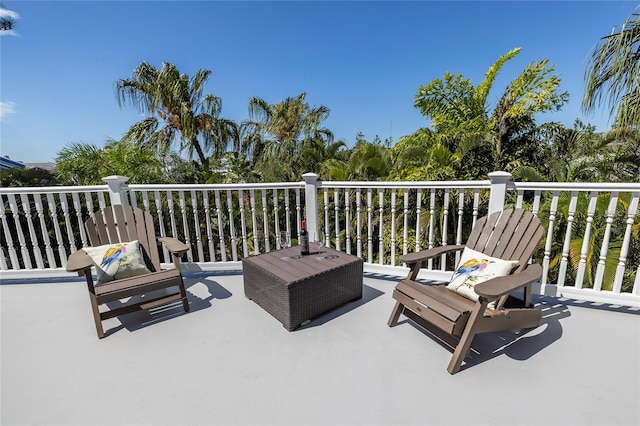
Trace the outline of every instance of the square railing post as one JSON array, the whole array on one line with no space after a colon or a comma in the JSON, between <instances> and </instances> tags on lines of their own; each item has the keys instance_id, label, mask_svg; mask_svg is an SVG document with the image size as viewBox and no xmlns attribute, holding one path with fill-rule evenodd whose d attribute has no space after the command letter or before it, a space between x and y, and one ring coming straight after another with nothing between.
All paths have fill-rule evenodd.
<instances>
[{"instance_id":1,"label":"square railing post","mask_svg":"<svg viewBox=\"0 0 640 426\"><path fill-rule=\"evenodd\" d=\"M317 192L318 175L314 173L306 173L302 175L305 182L305 216L307 227L307 231L309 232L310 238L315 238L318 234L318 225Z\"/></svg>"},{"instance_id":2,"label":"square railing post","mask_svg":"<svg viewBox=\"0 0 640 426\"><path fill-rule=\"evenodd\" d=\"M506 198L507 183L512 176L510 173L502 171L495 171L488 174L488 176L491 182L488 210L488 215L498 211L502 211L504 209L504 205Z\"/></svg>"},{"instance_id":3,"label":"square railing post","mask_svg":"<svg viewBox=\"0 0 640 426\"><path fill-rule=\"evenodd\" d=\"M124 176L112 175L101 179L108 185L111 205L127 205L128 201L126 195L125 196L127 187L126 183L129 178Z\"/></svg>"}]
</instances>

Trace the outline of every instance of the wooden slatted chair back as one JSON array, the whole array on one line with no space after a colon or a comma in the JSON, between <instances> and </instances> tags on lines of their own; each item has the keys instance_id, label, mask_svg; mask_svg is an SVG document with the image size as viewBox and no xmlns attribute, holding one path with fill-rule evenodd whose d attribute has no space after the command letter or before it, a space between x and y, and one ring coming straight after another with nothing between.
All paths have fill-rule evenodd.
<instances>
[{"instance_id":1,"label":"wooden slatted chair back","mask_svg":"<svg viewBox=\"0 0 640 426\"><path fill-rule=\"evenodd\" d=\"M511 273L520 272L528 263L544 234L544 229L540 221L533 213L520 209L507 209L479 219L466 242L466 246L487 255L505 260L518 260L519 264Z\"/></svg>"},{"instance_id":2,"label":"wooden slatted chair back","mask_svg":"<svg viewBox=\"0 0 640 426\"><path fill-rule=\"evenodd\" d=\"M95 212L85 222L85 228L92 246L98 246L102 245L128 242L138 240L143 249L147 267L153 272L160 271L160 260L152 216L138 208L134 208L130 206L114 205Z\"/></svg>"}]
</instances>

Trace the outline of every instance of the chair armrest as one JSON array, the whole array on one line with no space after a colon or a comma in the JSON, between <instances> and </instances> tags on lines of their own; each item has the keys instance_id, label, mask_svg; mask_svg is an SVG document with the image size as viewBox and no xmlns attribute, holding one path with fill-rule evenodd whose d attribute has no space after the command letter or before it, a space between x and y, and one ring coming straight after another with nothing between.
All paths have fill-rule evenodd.
<instances>
[{"instance_id":1,"label":"chair armrest","mask_svg":"<svg viewBox=\"0 0 640 426\"><path fill-rule=\"evenodd\" d=\"M463 250L465 247L465 245L449 245L445 246L434 247L434 248L406 254L399 257L400 262L410 265L442 255L451 252Z\"/></svg>"},{"instance_id":2,"label":"chair armrest","mask_svg":"<svg viewBox=\"0 0 640 426\"><path fill-rule=\"evenodd\" d=\"M474 291L479 295L487 299L492 300L529 284L540 279L542 275L542 268L540 264L531 264L522 271L512 275L494 278L478 284L474 286Z\"/></svg>"},{"instance_id":3,"label":"chair armrest","mask_svg":"<svg viewBox=\"0 0 640 426\"><path fill-rule=\"evenodd\" d=\"M89 269L93 266L93 262L91 258L85 251L81 250L77 250L68 257L66 267L66 272L77 272L79 273L87 269Z\"/></svg>"},{"instance_id":4,"label":"chair armrest","mask_svg":"<svg viewBox=\"0 0 640 426\"><path fill-rule=\"evenodd\" d=\"M168 251L174 254L180 255L188 251L188 246L182 242L174 238L170 237L160 237L156 239L165 245Z\"/></svg>"}]
</instances>

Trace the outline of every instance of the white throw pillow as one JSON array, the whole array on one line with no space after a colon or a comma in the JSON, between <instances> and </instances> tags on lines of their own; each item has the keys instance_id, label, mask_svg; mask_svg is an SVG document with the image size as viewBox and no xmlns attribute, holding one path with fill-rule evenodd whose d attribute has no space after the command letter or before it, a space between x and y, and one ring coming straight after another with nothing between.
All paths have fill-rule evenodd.
<instances>
[{"instance_id":1,"label":"white throw pillow","mask_svg":"<svg viewBox=\"0 0 640 426\"><path fill-rule=\"evenodd\" d=\"M474 285L496 277L509 275L514 267L520 262L516 261L509 261L489 256L469 248L465 246L458 265L450 282L446 287L471 300L476 301L480 298L474 290ZM495 307L495 302L491 302L489 306L491 308Z\"/></svg>"},{"instance_id":2,"label":"white throw pillow","mask_svg":"<svg viewBox=\"0 0 640 426\"><path fill-rule=\"evenodd\" d=\"M112 244L95 247L86 247L82 249L92 258L97 274L97 284L105 283L117 279L126 278L149 273L151 272L145 265L139 241L135 240L130 242Z\"/></svg>"}]
</instances>

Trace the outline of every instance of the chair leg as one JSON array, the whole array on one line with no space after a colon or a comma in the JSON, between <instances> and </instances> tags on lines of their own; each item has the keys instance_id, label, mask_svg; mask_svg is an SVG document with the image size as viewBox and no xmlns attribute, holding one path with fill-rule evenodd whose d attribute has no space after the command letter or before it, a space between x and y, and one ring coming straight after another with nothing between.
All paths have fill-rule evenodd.
<instances>
[{"instance_id":1,"label":"chair leg","mask_svg":"<svg viewBox=\"0 0 640 426\"><path fill-rule=\"evenodd\" d=\"M395 306L392 312L388 321L388 326L391 327L395 326L397 324L398 320L404 309L404 305L399 302L396 302Z\"/></svg>"},{"instance_id":2,"label":"chair leg","mask_svg":"<svg viewBox=\"0 0 640 426\"><path fill-rule=\"evenodd\" d=\"M455 374L460 370L462 362L467 355L476 332L476 327L478 320L481 320L487 304L486 300L481 301L483 302L478 301L472 312L458 344L455 349L447 369L450 374Z\"/></svg>"},{"instance_id":3,"label":"chair leg","mask_svg":"<svg viewBox=\"0 0 640 426\"><path fill-rule=\"evenodd\" d=\"M181 277L181 283L179 287L183 306L184 312L188 312L191 310L190 309L187 297L186 290L186 289L183 281Z\"/></svg>"},{"instance_id":4,"label":"chair leg","mask_svg":"<svg viewBox=\"0 0 640 426\"><path fill-rule=\"evenodd\" d=\"M95 289L92 278L90 270L85 271L85 276L87 283L89 294L92 311L97 334L100 339L104 337L104 331L102 325L102 321L99 310L99 306L97 301L97 297L95 293Z\"/></svg>"}]
</instances>

